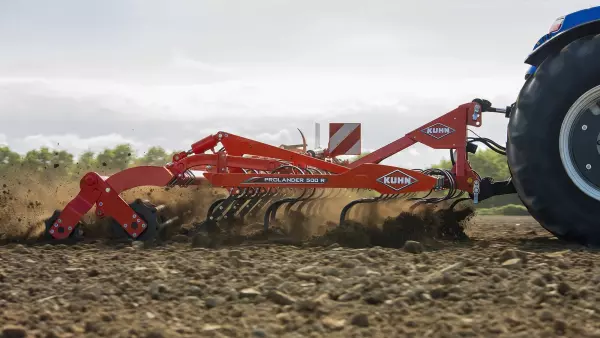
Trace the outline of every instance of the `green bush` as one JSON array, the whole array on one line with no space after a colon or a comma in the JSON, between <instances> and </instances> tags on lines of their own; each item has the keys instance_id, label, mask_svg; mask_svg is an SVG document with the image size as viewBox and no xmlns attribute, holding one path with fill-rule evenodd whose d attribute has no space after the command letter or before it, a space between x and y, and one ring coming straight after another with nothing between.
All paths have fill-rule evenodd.
<instances>
[{"instance_id":1,"label":"green bush","mask_svg":"<svg viewBox=\"0 0 600 338\"><path fill-rule=\"evenodd\" d=\"M499 207L487 208L477 209L477 215L493 215L514 216L526 216L530 214L525 207L521 205L510 204L503 206Z\"/></svg>"}]
</instances>

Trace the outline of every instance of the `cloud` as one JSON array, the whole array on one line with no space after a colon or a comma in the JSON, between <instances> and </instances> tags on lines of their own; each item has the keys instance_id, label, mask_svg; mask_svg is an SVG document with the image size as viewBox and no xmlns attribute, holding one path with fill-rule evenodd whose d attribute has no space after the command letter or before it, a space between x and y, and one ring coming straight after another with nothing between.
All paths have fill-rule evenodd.
<instances>
[{"instance_id":1,"label":"cloud","mask_svg":"<svg viewBox=\"0 0 600 338\"><path fill-rule=\"evenodd\" d=\"M286 129L283 129L279 131L274 133L260 133L253 138L258 141L275 145L290 143L299 144L301 143L301 137L299 134L294 141L290 131Z\"/></svg>"},{"instance_id":2,"label":"cloud","mask_svg":"<svg viewBox=\"0 0 600 338\"><path fill-rule=\"evenodd\" d=\"M7 146L8 145L7 138L5 134L0 133L0 145L5 146Z\"/></svg>"},{"instance_id":3,"label":"cloud","mask_svg":"<svg viewBox=\"0 0 600 338\"><path fill-rule=\"evenodd\" d=\"M473 98L469 93L479 86L483 90L487 85L490 91L507 103L512 103L507 84L502 85L502 79L486 82L455 81L463 87L442 80L427 84L425 79L393 79L359 76L355 78L322 74L291 74L290 78L284 76L193 84L173 84L155 85L79 79L35 78L0 78L0 119L11 127L4 130L4 141L14 150L22 153L40 146L60 147L75 153L89 149L96 150L122 143L131 143L139 152L156 145L167 149L184 150L197 140L221 130L275 145L300 143L301 139L295 128L303 130L310 148L314 145L314 122L321 122L321 146L327 146L328 126L330 122L362 122L362 149L377 149L401 137L405 134ZM385 164L400 165L409 161L421 166L438 162L447 152L432 151L421 145L414 146L385 160ZM484 127L474 129L483 136L491 138L501 143L506 137L505 131L506 119L497 114L484 117Z\"/></svg>"},{"instance_id":4,"label":"cloud","mask_svg":"<svg viewBox=\"0 0 600 338\"><path fill-rule=\"evenodd\" d=\"M169 66L175 69L192 70L204 72L209 73L228 74L232 74L232 69L218 66L206 63L192 58L188 56L184 53L179 51L175 51L173 56L169 64Z\"/></svg>"}]
</instances>

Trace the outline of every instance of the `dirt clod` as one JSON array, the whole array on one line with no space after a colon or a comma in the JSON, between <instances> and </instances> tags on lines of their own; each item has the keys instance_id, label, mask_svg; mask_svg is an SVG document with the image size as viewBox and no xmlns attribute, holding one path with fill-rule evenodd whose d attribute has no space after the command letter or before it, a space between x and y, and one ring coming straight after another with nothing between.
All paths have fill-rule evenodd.
<instances>
[{"instance_id":1,"label":"dirt clod","mask_svg":"<svg viewBox=\"0 0 600 338\"><path fill-rule=\"evenodd\" d=\"M269 292L267 297L272 301L277 304L282 305L290 305L295 303L296 299L293 297L287 294L280 291L274 290L273 290Z\"/></svg>"},{"instance_id":2,"label":"dirt clod","mask_svg":"<svg viewBox=\"0 0 600 338\"><path fill-rule=\"evenodd\" d=\"M2 338L23 338L27 337L27 331L24 327L13 325L7 325L2 328Z\"/></svg>"},{"instance_id":3,"label":"dirt clod","mask_svg":"<svg viewBox=\"0 0 600 338\"><path fill-rule=\"evenodd\" d=\"M361 327L368 327L369 325L369 319L368 315L363 313L359 313L359 314L354 315L351 320L351 323L354 325Z\"/></svg>"},{"instance_id":4,"label":"dirt clod","mask_svg":"<svg viewBox=\"0 0 600 338\"><path fill-rule=\"evenodd\" d=\"M404 248L404 251L415 254L422 253L424 250L423 246L420 242L414 241L406 241L403 248Z\"/></svg>"}]
</instances>

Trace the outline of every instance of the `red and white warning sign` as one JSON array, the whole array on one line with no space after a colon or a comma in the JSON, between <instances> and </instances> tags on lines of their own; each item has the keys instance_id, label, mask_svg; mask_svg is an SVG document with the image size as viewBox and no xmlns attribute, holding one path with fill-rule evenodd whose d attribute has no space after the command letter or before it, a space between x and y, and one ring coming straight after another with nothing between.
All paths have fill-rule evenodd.
<instances>
[{"instance_id":1,"label":"red and white warning sign","mask_svg":"<svg viewBox=\"0 0 600 338\"><path fill-rule=\"evenodd\" d=\"M361 155L361 123L329 123L329 143L328 148L330 156L351 155Z\"/></svg>"}]
</instances>

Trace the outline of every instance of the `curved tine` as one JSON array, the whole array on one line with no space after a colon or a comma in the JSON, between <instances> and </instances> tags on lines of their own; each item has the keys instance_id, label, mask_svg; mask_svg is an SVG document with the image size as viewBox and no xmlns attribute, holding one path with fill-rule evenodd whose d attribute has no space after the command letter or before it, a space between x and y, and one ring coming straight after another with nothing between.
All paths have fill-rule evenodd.
<instances>
[{"instance_id":1,"label":"curved tine","mask_svg":"<svg viewBox=\"0 0 600 338\"><path fill-rule=\"evenodd\" d=\"M252 205L257 198L260 198L260 187L256 188L248 188L248 196L245 196L243 201L241 201L241 205L238 207L234 205L233 209L235 209L231 216L237 216L242 218L246 215L246 210Z\"/></svg>"},{"instance_id":2,"label":"curved tine","mask_svg":"<svg viewBox=\"0 0 600 338\"><path fill-rule=\"evenodd\" d=\"M277 210L282 204L295 201L297 198L283 198L283 199L274 202L268 207L263 220L265 233L269 232L268 231L270 221L275 220ZM304 171L298 167L293 165L285 164L272 171L273 173L279 170L288 167L293 169L291 170L297 169L303 175ZM300 198L306 193L306 189L303 189L302 195L298 198ZM293 190L295 189L290 189Z\"/></svg>"},{"instance_id":3,"label":"curved tine","mask_svg":"<svg viewBox=\"0 0 600 338\"><path fill-rule=\"evenodd\" d=\"M259 203L261 199L265 197L266 193L266 189L262 187L258 187L255 191L253 195L248 198L248 202L241 208L238 211L237 217L238 216L243 221L247 214Z\"/></svg>"},{"instance_id":4,"label":"curved tine","mask_svg":"<svg viewBox=\"0 0 600 338\"><path fill-rule=\"evenodd\" d=\"M222 198L213 202L209 207L207 213L206 220L212 220L212 215L217 207L226 200L228 199L226 198Z\"/></svg>"},{"instance_id":5,"label":"curved tine","mask_svg":"<svg viewBox=\"0 0 600 338\"><path fill-rule=\"evenodd\" d=\"M306 197L302 199L295 202L294 203L300 202L297 209L300 213L303 206L310 201L311 201L315 199L313 197L317 190L317 188L312 188L312 192ZM288 209L287 207L288 211L285 212L289 212L289 207ZM291 209L291 206L290 207Z\"/></svg>"},{"instance_id":6,"label":"curved tine","mask_svg":"<svg viewBox=\"0 0 600 338\"><path fill-rule=\"evenodd\" d=\"M283 203L292 203L292 205L302 198L303 198L306 193L307 188L303 189L302 188L302 193L297 197L292 197L284 202ZM294 170L298 170L301 174L305 174L304 170L296 166L292 165L283 165L285 166L281 166L275 170L281 169L287 167L292 168L292 173ZM271 216L271 220L275 220L275 215L277 213L277 209L282 203L278 203L278 205L275 209L275 213L274 212ZM289 190L291 195L295 193L297 189L291 188Z\"/></svg>"},{"instance_id":7,"label":"curved tine","mask_svg":"<svg viewBox=\"0 0 600 338\"><path fill-rule=\"evenodd\" d=\"M351 217L352 214L355 209L352 209L354 205L367 203L380 202L389 199L390 194L381 194L378 196L374 197L360 198L356 200L350 202L351 205L346 205L345 208L348 207L347 211L346 216L340 215L345 218L344 219L347 217ZM356 217L356 210L354 213Z\"/></svg>"},{"instance_id":8,"label":"curved tine","mask_svg":"<svg viewBox=\"0 0 600 338\"><path fill-rule=\"evenodd\" d=\"M342 189L336 189L338 188L333 189L332 187L332 191L333 191L331 196L328 197L331 198L337 198L341 193Z\"/></svg>"},{"instance_id":9,"label":"curved tine","mask_svg":"<svg viewBox=\"0 0 600 338\"><path fill-rule=\"evenodd\" d=\"M420 199L412 205L410 206L409 211L409 212L413 212L415 208L423 204L427 204L428 202L428 200L422 199Z\"/></svg>"},{"instance_id":10,"label":"curved tine","mask_svg":"<svg viewBox=\"0 0 600 338\"><path fill-rule=\"evenodd\" d=\"M331 195L336 193L331 191L337 191L330 188L326 188L330 191L326 192L324 188L323 194L318 198L314 199L314 203L308 204L306 212L309 214L320 214L323 206L326 202L326 200L334 198ZM326 194L330 195L324 197L324 195L328 195Z\"/></svg>"},{"instance_id":11,"label":"curved tine","mask_svg":"<svg viewBox=\"0 0 600 338\"><path fill-rule=\"evenodd\" d=\"M264 216L264 231L267 232L268 230L270 221L274 221L275 220L277 211L280 206L286 203L287 203L291 202L295 200L295 198L285 198L274 202L268 207L266 212Z\"/></svg>"},{"instance_id":12,"label":"curved tine","mask_svg":"<svg viewBox=\"0 0 600 338\"><path fill-rule=\"evenodd\" d=\"M306 195L306 190L308 189L303 189L303 190L300 196L296 197L291 197L286 199L280 200L276 202L277 205L271 215L271 221L274 221L276 216L277 209L282 205L286 203L291 203L291 204L295 203L304 196L305 193Z\"/></svg>"},{"instance_id":13,"label":"curved tine","mask_svg":"<svg viewBox=\"0 0 600 338\"><path fill-rule=\"evenodd\" d=\"M450 205L449 209L453 210L455 206L459 204L459 203L464 201L471 200L471 198L469 197L464 197L466 198L461 198L457 199Z\"/></svg>"},{"instance_id":14,"label":"curved tine","mask_svg":"<svg viewBox=\"0 0 600 338\"><path fill-rule=\"evenodd\" d=\"M288 204L284 210L284 214L286 217L290 215L289 214L291 209L296 203L300 201L304 201L311 198L314 194L316 190L316 188L307 188L307 189L303 189L303 194L294 201L289 203ZM306 168L307 173L310 174L314 174L314 173L311 168ZM304 195L308 189L311 189L312 189L308 196L305 197Z\"/></svg>"},{"instance_id":15,"label":"curved tine","mask_svg":"<svg viewBox=\"0 0 600 338\"><path fill-rule=\"evenodd\" d=\"M219 221L222 218L227 219L231 213L231 209L235 209L235 207L240 200L241 202L241 195L230 194L213 212L209 220L215 220Z\"/></svg>"},{"instance_id":16,"label":"curved tine","mask_svg":"<svg viewBox=\"0 0 600 338\"><path fill-rule=\"evenodd\" d=\"M315 189L315 193L318 190L320 194L318 196L314 197L312 197L301 202L297 209L302 212L302 208L306 205L312 205L313 203L317 203L320 198L325 194L325 189ZM307 215L309 215L310 214L309 209L308 207L307 209Z\"/></svg>"},{"instance_id":17,"label":"curved tine","mask_svg":"<svg viewBox=\"0 0 600 338\"><path fill-rule=\"evenodd\" d=\"M398 199L398 197L403 194L401 194L397 193L399 194L391 194L388 196L387 197L384 202L388 203L397 199Z\"/></svg>"},{"instance_id":18,"label":"curved tine","mask_svg":"<svg viewBox=\"0 0 600 338\"><path fill-rule=\"evenodd\" d=\"M284 209L284 216L285 216L289 215L289 211L292 206L300 199L306 194L307 189L302 189L302 193L298 197L294 198L295 197L290 197L291 201L287 202L287 203Z\"/></svg>"},{"instance_id":19,"label":"curved tine","mask_svg":"<svg viewBox=\"0 0 600 338\"><path fill-rule=\"evenodd\" d=\"M285 216L289 216L290 211L293 206L300 201L302 201L308 198L310 198L311 195L314 194L314 188L311 188L313 192L308 195L310 196L304 197L304 196L309 189L303 189L303 190L302 194L293 201L287 203L287 204L284 210L284 214Z\"/></svg>"},{"instance_id":20,"label":"curved tine","mask_svg":"<svg viewBox=\"0 0 600 338\"><path fill-rule=\"evenodd\" d=\"M341 212L339 226L341 226L345 223L346 215L348 212L354 205L364 203L375 202L379 200L381 196L377 197L369 198L365 198L359 199L352 201L345 206L344 207Z\"/></svg>"},{"instance_id":21,"label":"curved tine","mask_svg":"<svg viewBox=\"0 0 600 338\"><path fill-rule=\"evenodd\" d=\"M373 200L368 200L359 202L358 204L366 203L379 202L384 202L382 203L389 202L393 197L394 196L398 194L381 194L380 196L374 197L377 199ZM351 216L352 212L351 211L347 214L350 216Z\"/></svg>"},{"instance_id":22,"label":"curved tine","mask_svg":"<svg viewBox=\"0 0 600 338\"><path fill-rule=\"evenodd\" d=\"M229 209L224 217L226 219L235 214L242 208L237 207L241 203L243 206L249 197L249 192L253 189L251 188L244 188L239 194L235 195L234 196ZM239 192L239 187L238 190Z\"/></svg>"},{"instance_id":23,"label":"curved tine","mask_svg":"<svg viewBox=\"0 0 600 338\"><path fill-rule=\"evenodd\" d=\"M279 194L281 193L275 189L269 189L263 196L259 198L257 202L251 209L248 213L249 213L251 218L256 218L258 213L263 210L268 203Z\"/></svg>"},{"instance_id":24,"label":"curved tine","mask_svg":"<svg viewBox=\"0 0 600 338\"><path fill-rule=\"evenodd\" d=\"M322 196L326 194L326 189L320 189L321 194L318 196L314 198L309 201L306 201L307 207L306 211L307 215L313 214L312 210L315 205L318 205L321 200L325 198ZM298 208L300 209L304 206L301 204L302 205Z\"/></svg>"},{"instance_id":25,"label":"curved tine","mask_svg":"<svg viewBox=\"0 0 600 338\"><path fill-rule=\"evenodd\" d=\"M337 195L336 193L335 198L339 198L348 197L350 196L349 191L351 189L337 189Z\"/></svg>"}]
</instances>

